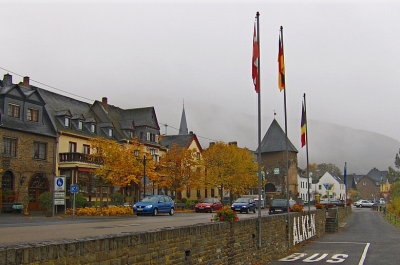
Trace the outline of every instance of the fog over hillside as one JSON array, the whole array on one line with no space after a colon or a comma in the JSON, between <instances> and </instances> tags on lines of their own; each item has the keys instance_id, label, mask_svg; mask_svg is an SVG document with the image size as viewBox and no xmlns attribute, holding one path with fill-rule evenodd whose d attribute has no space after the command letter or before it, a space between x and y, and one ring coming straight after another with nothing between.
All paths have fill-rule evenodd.
<instances>
[{"instance_id":1,"label":"fog over hillside","mask_svg":"<svg viewBox=\"0 0 400 265\"><path fill-rule=\"evenodd\" d=\"M400 147L400 142L392 138L376 133L347 127L330 123L313 120L309 120L309 153L310 163L332 163L336 165L343 171L344 163L346 161L348 165L348 173L366 174L370 169L375 167L381 170L387 170L388 167L394 165L394 158ZM203 148L208 148L210 140L200 137L205 136L217 140L221 140L226 142L233 141L237 141L239 146L249 148L255 151L257 143L257 119L255 115L250 115L236 111L227 114L226 109L222 106L209 106L214 114L212 117L207 116L199 109L206 107L202 104L197 106L192 105L190 110L186 112L188 120L189 130L194 131L198 136ZM306 156L305 147L300 149L300 117L295 117L288 122L289 138L299 151L298 156L300 168L304 168L306 164ZM262 138L273 120L272 116L264 116L262 124ZM284 121L283 117L276 117L280 125L284 130ZM174 134L170 129L169 134Z\"/></svg>"}]
</instances>

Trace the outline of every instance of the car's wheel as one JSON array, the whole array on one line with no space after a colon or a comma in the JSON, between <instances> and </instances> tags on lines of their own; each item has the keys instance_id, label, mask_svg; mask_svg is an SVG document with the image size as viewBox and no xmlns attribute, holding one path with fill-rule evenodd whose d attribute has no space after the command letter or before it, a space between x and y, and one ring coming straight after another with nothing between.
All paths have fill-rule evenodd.
<instances>
[{"instance_id":1,"label":"car's wheel","mask_svg":"<svg viewBox=\"0 0 400 265\"><path fill-rule=\"evenodd\" d=\"M155 208L154 207L153 216L156 216L158 214L158 210L159 209Z\"/></svg>"},{"instance_id":2,"label":"car's wheel","mask_svg":"<svg viewBox=\"0 0 400 265\"><path fill-rule=\"evenodd\" d=\"M249 209L248 207L245 211L246 215L247 214L249 213Z\"/></svg>"},{"instance_id":3,"label":"car's wheel","mask_svg":"<svg viewBox=\"0 0 400 265\"><path fill-rule=\"evenodd\" d=\"M253 213L256 213L256 208L253 208Z\"/></svg>"},{"instance_id":4,"label":"car's wheel","mask_svg":"<svg viewBox=\"0 0 400 265\"><path fill-rule=\"evenodd\" d=\"M209 213L212 213L213 211L212 207L211 209L210 207Z\"/></svg>"},{"instance_id":5,"label":"car's wheel","mask_svg":"<svg viewBox=\"0 0 400 265\"><path fill-rule=\"evenodd\" d=\"M361 204L360 207L361 208L364 206Z\"/></svg>"},{"instance_id":6,"label":"car's wheel","mask_svg":"<svg viewBox=\"0 0 400 265\"><path fill-rule=\"evenodd\" d=\"M171 215L174 215L175 211L174 213L174 208L171 208L169 214L169 215L173 216Z\"/></svg>"},{"instance_id":7,"label":"car's wheel","mask_svg":"<svg viewBox=\"0 0 400 265\"><path fill-rule=\"evenodd\" d=\"M195 210L196 213L199 213L199 210Z\"/></svg>"},{"instance_id":8,"label":"car's wheel","mask_svg":"<svg viewBox=\"0 0 400 265\"><path fill-rule=\"evenodd\" d=\"M139 213L137 213L137 216L141 216L141 214Z\"/></svg>"}]
</instances>

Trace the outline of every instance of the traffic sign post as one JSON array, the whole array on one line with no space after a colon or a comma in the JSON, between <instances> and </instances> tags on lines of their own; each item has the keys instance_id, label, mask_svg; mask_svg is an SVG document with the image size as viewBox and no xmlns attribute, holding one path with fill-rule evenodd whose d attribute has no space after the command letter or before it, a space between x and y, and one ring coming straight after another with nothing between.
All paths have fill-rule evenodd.
<instances>
[{"instance_id":1,"label":"traffic sign post","mask_svg":"<svg viewBox=\"0 0 400 265\"><path fill-rule=\"evenodd\" d=\"M64 176L55 176L54 181L53 200L53 216L55 215L57 208L56 206L59 205L64 205L64 212L66 209L65 199L66 181L66 177Z\"/></svg>"},{"instance_id":2,"label":"traffic sign post","mask_svg":"<svg viewBox=\"0 0 400 265\"><path fill-rule=\"evenodd\" d=\"M79 191L79 189L78 185L74 184L75 185L71 185L70 188L70 192L73 193L73 216L75 216L75 211L76 205L75 207L76 203L75 205L76 199L76 193L80 192Z\"/></svg>"}]
</instances>

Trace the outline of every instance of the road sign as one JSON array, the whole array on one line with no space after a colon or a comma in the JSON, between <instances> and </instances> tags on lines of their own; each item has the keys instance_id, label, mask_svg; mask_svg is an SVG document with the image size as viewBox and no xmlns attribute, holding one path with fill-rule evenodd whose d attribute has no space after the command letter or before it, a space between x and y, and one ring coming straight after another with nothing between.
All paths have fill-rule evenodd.
<instances>
[{"instance_id":1,"label":"road sign","mask_svg":"<svg viewBox=\"0 0 400 265\"><path fill-rule=\"evenodd\" d=\"M57 176L56 178L55 176L54 187L54 191L57 192L65 191L65 177L63 176Z\"/></svg>"},{"instance_id":2,"label":"road sign","mask_svg":"<svg viewBox=\"0 0 400 265\"><path fill-rule=\"evenodd\" d=\"M78 193L79 191L78 185L74 184L75 185L71 185L70 188L70 192L73 193Z\"/></svg>"},{"instance_id":3,"label":"road sign","mask_svg":"<svg viewBox=\"0 0 400 265\"><path fill-rule=\"evenodd\" d=\"M65 192L54 192L54 198L57 199L65 199Z\"/></svg>"},{"instance_id":4,"label":"road sign","mask_svg":"<svg viewBox=\"0 0 400 265\"><path fill-rule=\"evenodd\" d=\"M274 168L274 174L277 175L280 173L280 169L278 168Z\"/></svg>"},{"instance_id":5,"label":"road sign","mask_svg":"<svg viewBox=\"0 0 400 265\"><path fill-rule=\"evenodd\" d=\"M54 199L54 205L65 205L65 199Z\"/></svg>"}]
</instances>

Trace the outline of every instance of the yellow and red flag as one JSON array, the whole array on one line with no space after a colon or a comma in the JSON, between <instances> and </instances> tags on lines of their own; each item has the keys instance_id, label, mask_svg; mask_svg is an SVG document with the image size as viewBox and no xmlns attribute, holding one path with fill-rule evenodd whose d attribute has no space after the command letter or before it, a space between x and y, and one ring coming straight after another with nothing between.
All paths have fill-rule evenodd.
<instances>
[{"instance_id":1,"label":"yellow and red flag","mask_svg":"<svg viewBox=\"0 0 400 265\"><path fill-rule=\"evenodd\" d=\"M280 90L281 91L285 89L285 73L284 58L283 43L280 35L279 40L279 44L278 63L278 86Z\"/></svg>"},{"instance_id":2,"label":"yellow and red flag","mask_svg":"<svg viewBox=\"0 0 400 265\"><path fill-rule=\"evenodd\" d=\"M304 102L302 105L302 110L301 127L301 147L304 147L306 144L306 132L307 128L306 127L307 125L306 120L306 116Z\"/></svg>"},{"instance_id":3,"label":"yellow and red flag","mask_svg":"<svg viewBox=\"0 0 400 265\"><path fill-rule=\"evenodd\" d=\"M258 34L256 29L256 25L254 25L253 43L253 47L252 66L252 77L255 88L255 90L258 94L260 92L259 75L259 68L258 70L259 64L259 51Z\"/></svg>"}]
</instances>

